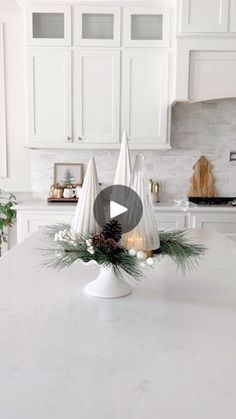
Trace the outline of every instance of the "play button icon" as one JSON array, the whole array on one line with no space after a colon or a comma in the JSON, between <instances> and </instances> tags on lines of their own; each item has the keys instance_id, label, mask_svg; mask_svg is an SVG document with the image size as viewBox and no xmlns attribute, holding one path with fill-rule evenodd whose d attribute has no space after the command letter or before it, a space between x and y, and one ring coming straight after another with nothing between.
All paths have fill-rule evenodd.
<instances>
[{"instance_id":1,"label":"play button icon","mask_svg":"<svg viewBox=\"0 0 236 419\"><path fill-rule=\"evenodd\" d=\"M136 192L132 189L128 187L121 185L114 185L106 188L100 192L95 201L94 206L94 216L98 224L102 227L111 219L115 219L121 224L123 233L126 233L134 229L141 219L143 213L143 209L142 202L140 198Z\"/></svg>"},{"instance_id":2,"label":"play button icon","mask_svg":"<svg viewBox=\"0 0 236 419\"><path fill-rule=\"evenodd\" d=\"M110 204L110 217L111 219L115 218L120 215L128 211L128 208L123 206L123 205L118 204L117 202L111 201Z\"/></svg>"}]
</instances>

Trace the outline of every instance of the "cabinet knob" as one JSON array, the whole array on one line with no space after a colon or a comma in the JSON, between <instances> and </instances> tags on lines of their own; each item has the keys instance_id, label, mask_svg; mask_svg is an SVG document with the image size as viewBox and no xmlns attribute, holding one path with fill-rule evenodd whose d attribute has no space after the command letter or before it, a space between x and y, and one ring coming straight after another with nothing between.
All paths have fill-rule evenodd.
<instances>
[{"instance_id":1,"label":"cabinet knob","mask_svg":"<svg viewBox=\"0 0 236 419\"><path fill-rule=\"evenodd\" d=\"M72 141L72 137L68 136L67 138L67 142L71 142Z\"/></svg>"},{"instance_id":2,"label":"cabinet knob","mask_svg":"<svg viewBox=\"0 0 236 419\"><path fill-rule=\"evenodd\" d=\"M79 141L82 141L82 137L77 137L78 142Z\"/></svg>"}]
</instances>

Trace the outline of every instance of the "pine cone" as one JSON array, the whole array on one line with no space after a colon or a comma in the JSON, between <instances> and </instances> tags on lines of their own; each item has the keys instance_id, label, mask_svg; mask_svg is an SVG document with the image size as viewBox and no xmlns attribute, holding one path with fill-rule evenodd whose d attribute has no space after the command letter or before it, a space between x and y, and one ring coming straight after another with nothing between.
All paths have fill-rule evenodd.
<instances>
[{"instance_id":1,"label":"pine cone","mask_svg":"<svg viewBox=\"0 0 236 419\"><path fill-rule=\"evenodd\" d=\"M104 235L100 233L101 234L95 234L92 238L92 245L94 246L98 246L105 243L105 239Z\"/></svg>"},{"instance_id":2,"label":"pine cone","mask_svg":"<svg viewBox=\"0 0 236 419\"><path fill-rule=\"evenodd\" d=\"M99 249L105 253L114 253L116 251L117 247L117 242L113 239L108 239L103 242L105 243L102 243L99 245Z\"/></svg>"},{"instance_id":3,"label":"pine cone","mask_svg":"<svg viewBox=\"0 0 236 419\"><path fill-rule=\"evenodd\" d=\"M120 223L116 220L111 220L103 226L102 234L105 238L106 239L112 239L116 242L119 242L122 236L122 229Z\"/></svg>"}]
</instances>

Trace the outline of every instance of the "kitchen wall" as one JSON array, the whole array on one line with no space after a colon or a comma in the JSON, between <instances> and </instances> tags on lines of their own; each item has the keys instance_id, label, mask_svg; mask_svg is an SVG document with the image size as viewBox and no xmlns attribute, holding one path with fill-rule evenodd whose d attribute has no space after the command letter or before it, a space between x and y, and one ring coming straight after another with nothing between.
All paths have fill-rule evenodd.
<instances>
[{"instance_id":1,"label":"kitchen wall","mask_svg":"<svg viewBox=\"0 0 236 419\"><path fill-rule=\"evenodd\" d=\"M22 11L14 0L0 0L0 22L4 22L5 76L6 106L6 121L7 143L7 156L8 174L7 178L0 178L0 189L11 191L29 191L31 186L30 183L30 152L22 147L26 137L26 126L25 122L26 118L25 107L25 70L24 41L23 16Z\"/></svg>"},{"instance_id":2,"label":"kitchen wall","mask_svg":"<svg viewBox=\"0 0 236 419\"><path fill-rule=\"evenodd\" d=\"M236 150L236 99L222 100L191 104L183 103L176 104L173 109L172 118L172 127L171 142L174 150L164 152L158 151L151 151L145 152L148 178L157 179L161 185L161 200L184 197L189 190L189 180L192 174L192 167L197 159L203 154L211 161L217 189L219 195L230 196L236 196L236 163L229 163L227 159L229 150ZM112 182L118 155L118 151L67 151L63 150L55 151L31 150L31 177L32 189L36 195L44 196L53 180L53 162L80 162L86 165L90 157L94 156L96 160L99 178L104 186ZM136 153L131 151L132 162Z\"/></svg>"}]
</instances>

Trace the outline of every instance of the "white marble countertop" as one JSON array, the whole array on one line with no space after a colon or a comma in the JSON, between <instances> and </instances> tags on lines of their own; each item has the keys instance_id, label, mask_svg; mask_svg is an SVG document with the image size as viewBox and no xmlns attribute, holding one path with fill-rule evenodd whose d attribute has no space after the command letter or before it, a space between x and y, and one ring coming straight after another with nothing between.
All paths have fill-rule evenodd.
<instances>
[{"instance_id":1,"label":"white marble countertop","mask_svg":"<svg viewBox=\"0 0 236 419\"><path fill-rule=\"evenodd\" d=\"M197 239L207 245L209 250L198 270L185 275L176 274L174 267L166 257L162 259L130 296L115 300L102 300L85 297L83 287L97 274L97 267L87 267L76 264L64 272L56 273L39 267L43 252L37 249L47 246L41 242L41 233L37 232L0 259L0 419L7 419L217 419L235 419L236 381L236 328L236 244L217 233L202 230L191 232Z\"/></svg>"},{"instance_id":2,"label":"white marble countertop","mask_svg":"<svg viewBox=\"0 0 236 419\"><path fill-rule=\"evenodd\" d=\"M176 205L172 200L167 202L162 202L154 204L154 210L162 212L196 212L194 211L201 212L235 212L236 215L236 207L232 206L216 205L218 206L208 206L198 205L191 203L187 206ZM69 211L74 212L76 203L48 203L47 201L40 198L34 198L24 201L19 201L15 208L18 211L53 211L51 212L60 211Z\"/></svg>"}]
</instances>

